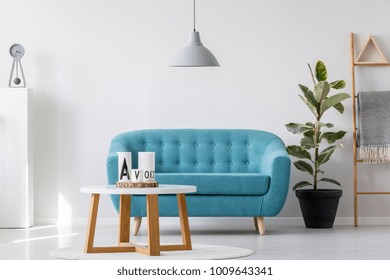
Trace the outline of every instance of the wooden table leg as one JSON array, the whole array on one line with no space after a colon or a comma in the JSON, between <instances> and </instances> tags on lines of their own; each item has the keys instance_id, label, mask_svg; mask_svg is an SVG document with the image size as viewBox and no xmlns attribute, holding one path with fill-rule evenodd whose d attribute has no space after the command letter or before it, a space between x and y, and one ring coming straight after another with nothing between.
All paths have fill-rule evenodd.
<instances>
[{"instance_id":1,"label":"wooden table leg","mask_svg":"<svg viewBox=\"0 0 390 280\"><path fill-rule=\"evenodd\" d=\"M154 194L147 194L146 197L147 210L148 232L148 252L150 256L159 256L160 254L160 238L159 223L158 200L158 195Z\"/></svg>"},{"instance_id":2,"label":"wooden table leg","mask_svg":"<svg viewBox=\"0 0 390 280\"><path fill-rule=\"evenodd\" d=\"M189 226L188 216L186 204L185 194L177 194L178 207L180 218L181 231L182 235L182 239L184 247L184 250L192 250L192 246L190 233Z\"/></svg>"},{"instance_id":3,"label":"wooden table leg","mask_svg":"<svg viewBox=\"0 0 390 280\"><path fill-rule=\"evenodd\" d=\"M85 253L102 253L125 252L136 252L151 256L159 256L161 251L184 250L191 250L192 248L191 240L185 196L184 194L177 194L178 206L182 237L182 244L172 245L160 245L159 215L158 204L158 194L147 194L146 197L147 215L148 227L148 247L134 245L130 243L130 225L131 195L121 195L120 200L119 227L119 231L118 246L112 247L94 247L94 239L100 194L92 194L85 248Z\"/></svg>"},{"instance_id":4,"label":"wooden table leg","mask_svg":"<svg viewBox=\"0 0 390 280\"><path fill-rule=\"evenodd\" d=\"M118 245L120 246L122 242L123 243L127 242L127 244L130 240L130 226L131 204L131 195L120 195L120 199L119 218L119 228L118 233L119 231Z\"/></svg>"},{"instance_id":5,"label":"wooden table leg","mask_svg":"<svg viewBox=\"0 0 390 280\"><path fill-rule=\"evenodd\" d=\"M85 247L85 252L88 253L92 252L93 248L94 240L96 225L96 221L97 217L100 194L92 194L91 199L91 203L89 216L89 220L87 230L86 242Z\"/></svg>"}]
</instances>

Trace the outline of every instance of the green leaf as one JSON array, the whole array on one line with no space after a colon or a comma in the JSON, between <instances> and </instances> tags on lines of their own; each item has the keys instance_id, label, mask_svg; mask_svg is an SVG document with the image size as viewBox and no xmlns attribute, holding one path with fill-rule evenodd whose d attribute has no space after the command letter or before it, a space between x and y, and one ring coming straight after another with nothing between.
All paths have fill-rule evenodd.
<instances>
[{"instance_id":1,"label":"green leaf","mask_svg":"<svg viewBox=\"0 0 390 280\"><path fill-rule=\"evenodd\" d=\"M314 130L310 130L312 131L307 131L303 133L304 136L309 138L312 139L312 140L314 144Z\"/></svg>"},{"instance_id":2,"label":"green leaf","mask_svg":"<svg viewBox=\"0 0 390 280\"><path fill-rule=\"evenodd\" d=\"M330 158L334 151L335 150L331 150L331 151L319 155L318 158L317 163L318 161L318 167L326 163Z\"/></svg>"},{"instance_id":3,"label":"green leaf","mask_svg":"<svg viewBox=\"0 0 390 280\"><path fill-rule=\"evenodd\" d=\"M318 167L324 164L328 161L335 150L336 149L342 147L342 144L337 144L339 145L332 145L328 147L322 151L320 153L318 157L317 163L318 161Z\"/></svg>"},{"instance_id":4,"label":"green leaf","mask_svg":"<svg viewBox=\"0 0 390 280\"><path fill-rule=\"evenodd\" d=\"M313 105L313 106L317 108L318 104L317 100L316 100L312 91L305 86L300 84L299 85L299 86L305 97L307 101Z\"/></svg>"},{"instance_id":5,"label":"green leaf","mask_svg":"<svg viewBox=\"0 0 390 280\"><path fill-rule=\"evenodd\" d=\"M327 110L332 107L346 99L348 99L350 96L346 93L340 93L329 97L324 100L322 105L321 115Z\"/></svg>"},{"instance_id":6,"label":"green leaf","mask_svg":"<svg viewBox=\"0 0 390 280\"><path fill-rule=\"evenodd\" d=\"M299 96L306 105L311 111L314 115L315 117L319 117L318 116L317 108L310 103L306 98L300 95Z\"/></svg>"},{"instance_id":7,"label":"green leaf","mask_svg":"<svg viewBox=\"0 0 390 280\"><path fill-rule=\"evenodd\" d=\"M338 80L330 83L331 88L336 89L342 89L346 86L346 82L343 80Z\"/></svg>"},{"instance_id":8,"label":"green leaf","mask_svg":"<svg viewBox=\"0 0 390 280\"><path fill-rule=\"evenodd\" d=\"M310 122L307 122L305 125L312 127L312 130L310 130L306 131L302 134L306 137L313 139L314 142L314 136L315 124Z\"/></svg>"},{"instance_id":9,"label":"green leaf","mask_svg":"<svg viewBox=\"0 0 390 280\"><path fill-rule=\"evenodd\" d=\"M322 151L321 151L319 155L327 153L330 151L332 151L338 148L344 147L343 146L342 144L337 144L339 145L332 145L328 147Z\"/></svg>"},{"instance_id":10,"label":"green leaf","mask_svg":"<svg viewBox=\"0 0 390 280\"><path fill-rule=\"evenodd\" d=\"M304 124L296 123L289 123L285 125L288 131L289 131L294 134L299 134L305 132L309 130L312 130L313 128Z\"/></svg>"},{"instance_id":11,"label":"green leaf","mask_svg":"<svg viewBox=\"0 0 390 280\"><path fill-rule=\"evenodd\" d=\"M306 136L302 138L300 142L301 147L303 147L305 149L309 149L318 147L318 144L314 144L314 141L312 137L306 137Z\"/></svg>"},{"instance_id":12,"label":"green leaf","mask_svg":"<svg viewBox=\"0 0 390 280\"><path fill-rule=\"evenodd\" d=\"M340 186L342 185L337 181L333 179L329 178L323 178L317 181L319 182L321 181L335 184L337 185Z\"/></svg>"},{"instance_id":13,"label":"green leaf","mask_svg":"<svg viewBox=\"0 0 390 280\"><path fill-rule=\"evenodd\" d=\"M324 81L321 81L315 85L314 90L314 96L317 102L320 103L326 98L330 91L330 86L328 82Z\"/></svg>"},{"instance_id":14,"label":"green leaf","mask_svg":"<svg viewBox=\"0 0 390 280\"><path fill-rule=\"evenodd\" d=\"M327 123L324 125L328 128L331 128L335 126L331 123ZM340 104L341 104L341 103L340 102Z\"/></svg>"},{"instance_id":15,"label":"green leaf","mask_svg":"<svg viewBox=\"0 0 390 280\"><path fill-rule=\"evenodd\" d=\"M315 124L311 122L306 122L305 125L310 126L314 128L315 128Z\"/></svg>"},{"instance_id":16,"label":"green leaf","mask_svg":"<svg viewBox=\"0 0 390 280\"><path fill-rule=\"evenodd\" d=\"M334 107L334 108L342 114L344 111L345 110L343 105L341 104L343 103L338 103L332 107Z\"/></svg>"},{"instance_id":17,"label":"green leaf","mask_svg":"<svg viewBox=\"0 0 390 280\"><path fill-rule=\"evenodd\" d=\"M307 186L311 185L312 187L312 184L306 181L302 181L297 183L293 186L293 191L295 191L297 189Z\"/></svg>"},{"instance_id":18,"label":"green leaf","mask_svg":"<svg viewBox=\"0 0 390 280\"><path fill-rule=\"evenodd\" d=\"M311 90L307 87L303 85L299 84L298 85L300 88L303 94L304 93L305 94L306 93L310 91Z\"/></svg>"},{"instance_id":19,"label":"green leaf","mask_svg":"<svg viewBox=\"0 0 390 280\"><path fill-rule=\"evenodd\" d=\"M294 165L298 170L309 173L311 175L313 175L313 170L312 166L308 163L304 161L300 160L295 162L294 161Z\"/></svg>"},{"instance_id":20,"label":"green leaf","mask_svg":"<svg viewBox=\"0 0 390 280\"><path fill-rule=\"evenodd\" d=\"M325 127L330 128L334 126L333 124L329 123L323 124L325 123L319 122L318 123L317 121L318 127L322 128L320 127Z\"/></svg>"},{"instance_id":21,"label":"green leaf","mask_svg":"<svg viewBox=\"0 0 390 280\"><path fill-rule=\"evenodd\" d=\"M315 75L318 81L326 81L327 79L327 70L325 65L321 60L317 61L315 69Z\"/></svg>"},{"instance_id":22,"label":"green leaf","mask_svg":"<svg viewBox=\"0 0 390 280\"><path fill-rule=\"evenodd\" d=\"M287 147L287 151L289 155L299 158L303 158L311 160L311 156L309 152L303 149L299 146L295 145L292 145Z\"/></svg>"},{"instance_id":23,"label":"green leaf","mask_svg":"<svg viewBox=\"0 0 390 280\"><path fill-rule=\"evenodd\" d=\"M347 132L345 131L339 131L337 132L327 132L323 133L321 139L326 139L329 144L333 144L336 141L343 138Z\"/></svg>"}]
</instances>

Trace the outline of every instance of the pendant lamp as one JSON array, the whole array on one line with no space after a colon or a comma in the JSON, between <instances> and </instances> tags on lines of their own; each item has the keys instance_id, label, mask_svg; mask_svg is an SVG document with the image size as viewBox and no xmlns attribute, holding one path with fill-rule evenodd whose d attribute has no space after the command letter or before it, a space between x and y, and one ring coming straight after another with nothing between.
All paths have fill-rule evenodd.
<instances>
[{"instance_id":1,"label":"pendant lamp","mask_svg":"<svg viewBox=\"0 0 390 280\"><path fill-rule=\"evenodd\" d=\"M193 30L190 34L187 46L180 50L179 52L173 60L170 66L173 67L204 67L221 66L215 57L207 48L203 46L200 39L200 35L198 31L196 31L195 24L195 0L193 0L194 20L194 26Z\"/></svg>"}]
</instances>

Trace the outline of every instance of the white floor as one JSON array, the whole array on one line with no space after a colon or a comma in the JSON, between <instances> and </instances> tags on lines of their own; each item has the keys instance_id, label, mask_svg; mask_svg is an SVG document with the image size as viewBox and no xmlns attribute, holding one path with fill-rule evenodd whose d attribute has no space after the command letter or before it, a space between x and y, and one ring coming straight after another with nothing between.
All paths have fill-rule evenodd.
<instances>
[{"instance_id":1,"label":"white floor","mask_svg":"<svg viewBox=\"0 0 390 280\"><path fill-rule=\"evenodd\" d=\"M239 229L230 227L218 228L209 228L198 226L191 226L192 242L202 244L226 245L254 249L256 254L242 259L293 260L360 260L368 260L375 259L390 260L390 226L360 226L356 229L352 226L336 226L332 229L307 229L302 226L268 226L266 235L260 236L251 228ZM47 255L49 251L69 246L83 248L85 239L85 227L77 226L55 226L35 226L29 229L0 229L0 259L16 260L21 259L53 259ZM117 230L116 226L98 225L95 240L95 245L103 245L115 244L117 236ZM167 226L161 226L161 242L181 242L180 233L177 227ZM132 237L133 242L145 242L146 229L142 227L138 237Z\"/></svg>"}]
</instances>

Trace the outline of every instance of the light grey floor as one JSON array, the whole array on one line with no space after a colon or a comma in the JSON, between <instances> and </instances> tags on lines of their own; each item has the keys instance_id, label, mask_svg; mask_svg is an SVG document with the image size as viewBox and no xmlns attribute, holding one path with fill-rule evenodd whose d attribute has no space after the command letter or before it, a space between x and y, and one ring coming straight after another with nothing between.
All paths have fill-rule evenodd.
<instances>
[{"instance_id":1,"label":"light grey floor","mask_svg":"<svg viewBox=\"0 0 390 280\"><path fill-rule=\"evenodd\" d=\"M268 226L266 235L260 236L251 228L240 229L229 227L209 229L203 226L191 226L192 243L232 246L248 248L255 250L255 254L242 259L287 260L356 260L360 259L365 260L375 259L390 260L390 226L370 226L355 227L351 226L337 226L332 229L307 229L301 226ZM47 255L49 251L69 246L83 248L85 239L85 227L77 226L35 226L29 229L0 229L0 259L16 260L21 259L53 259ZM96 245L102 245L115 244L117 236L117 230L116 226L98 225L95 239ZM177 227L167 226L161 226L161 242L181 242L180 233ZM131 238L135 242L145 242L146 229L142 227L140 232L141 236Z\"/></svg>"}]
</instances>

